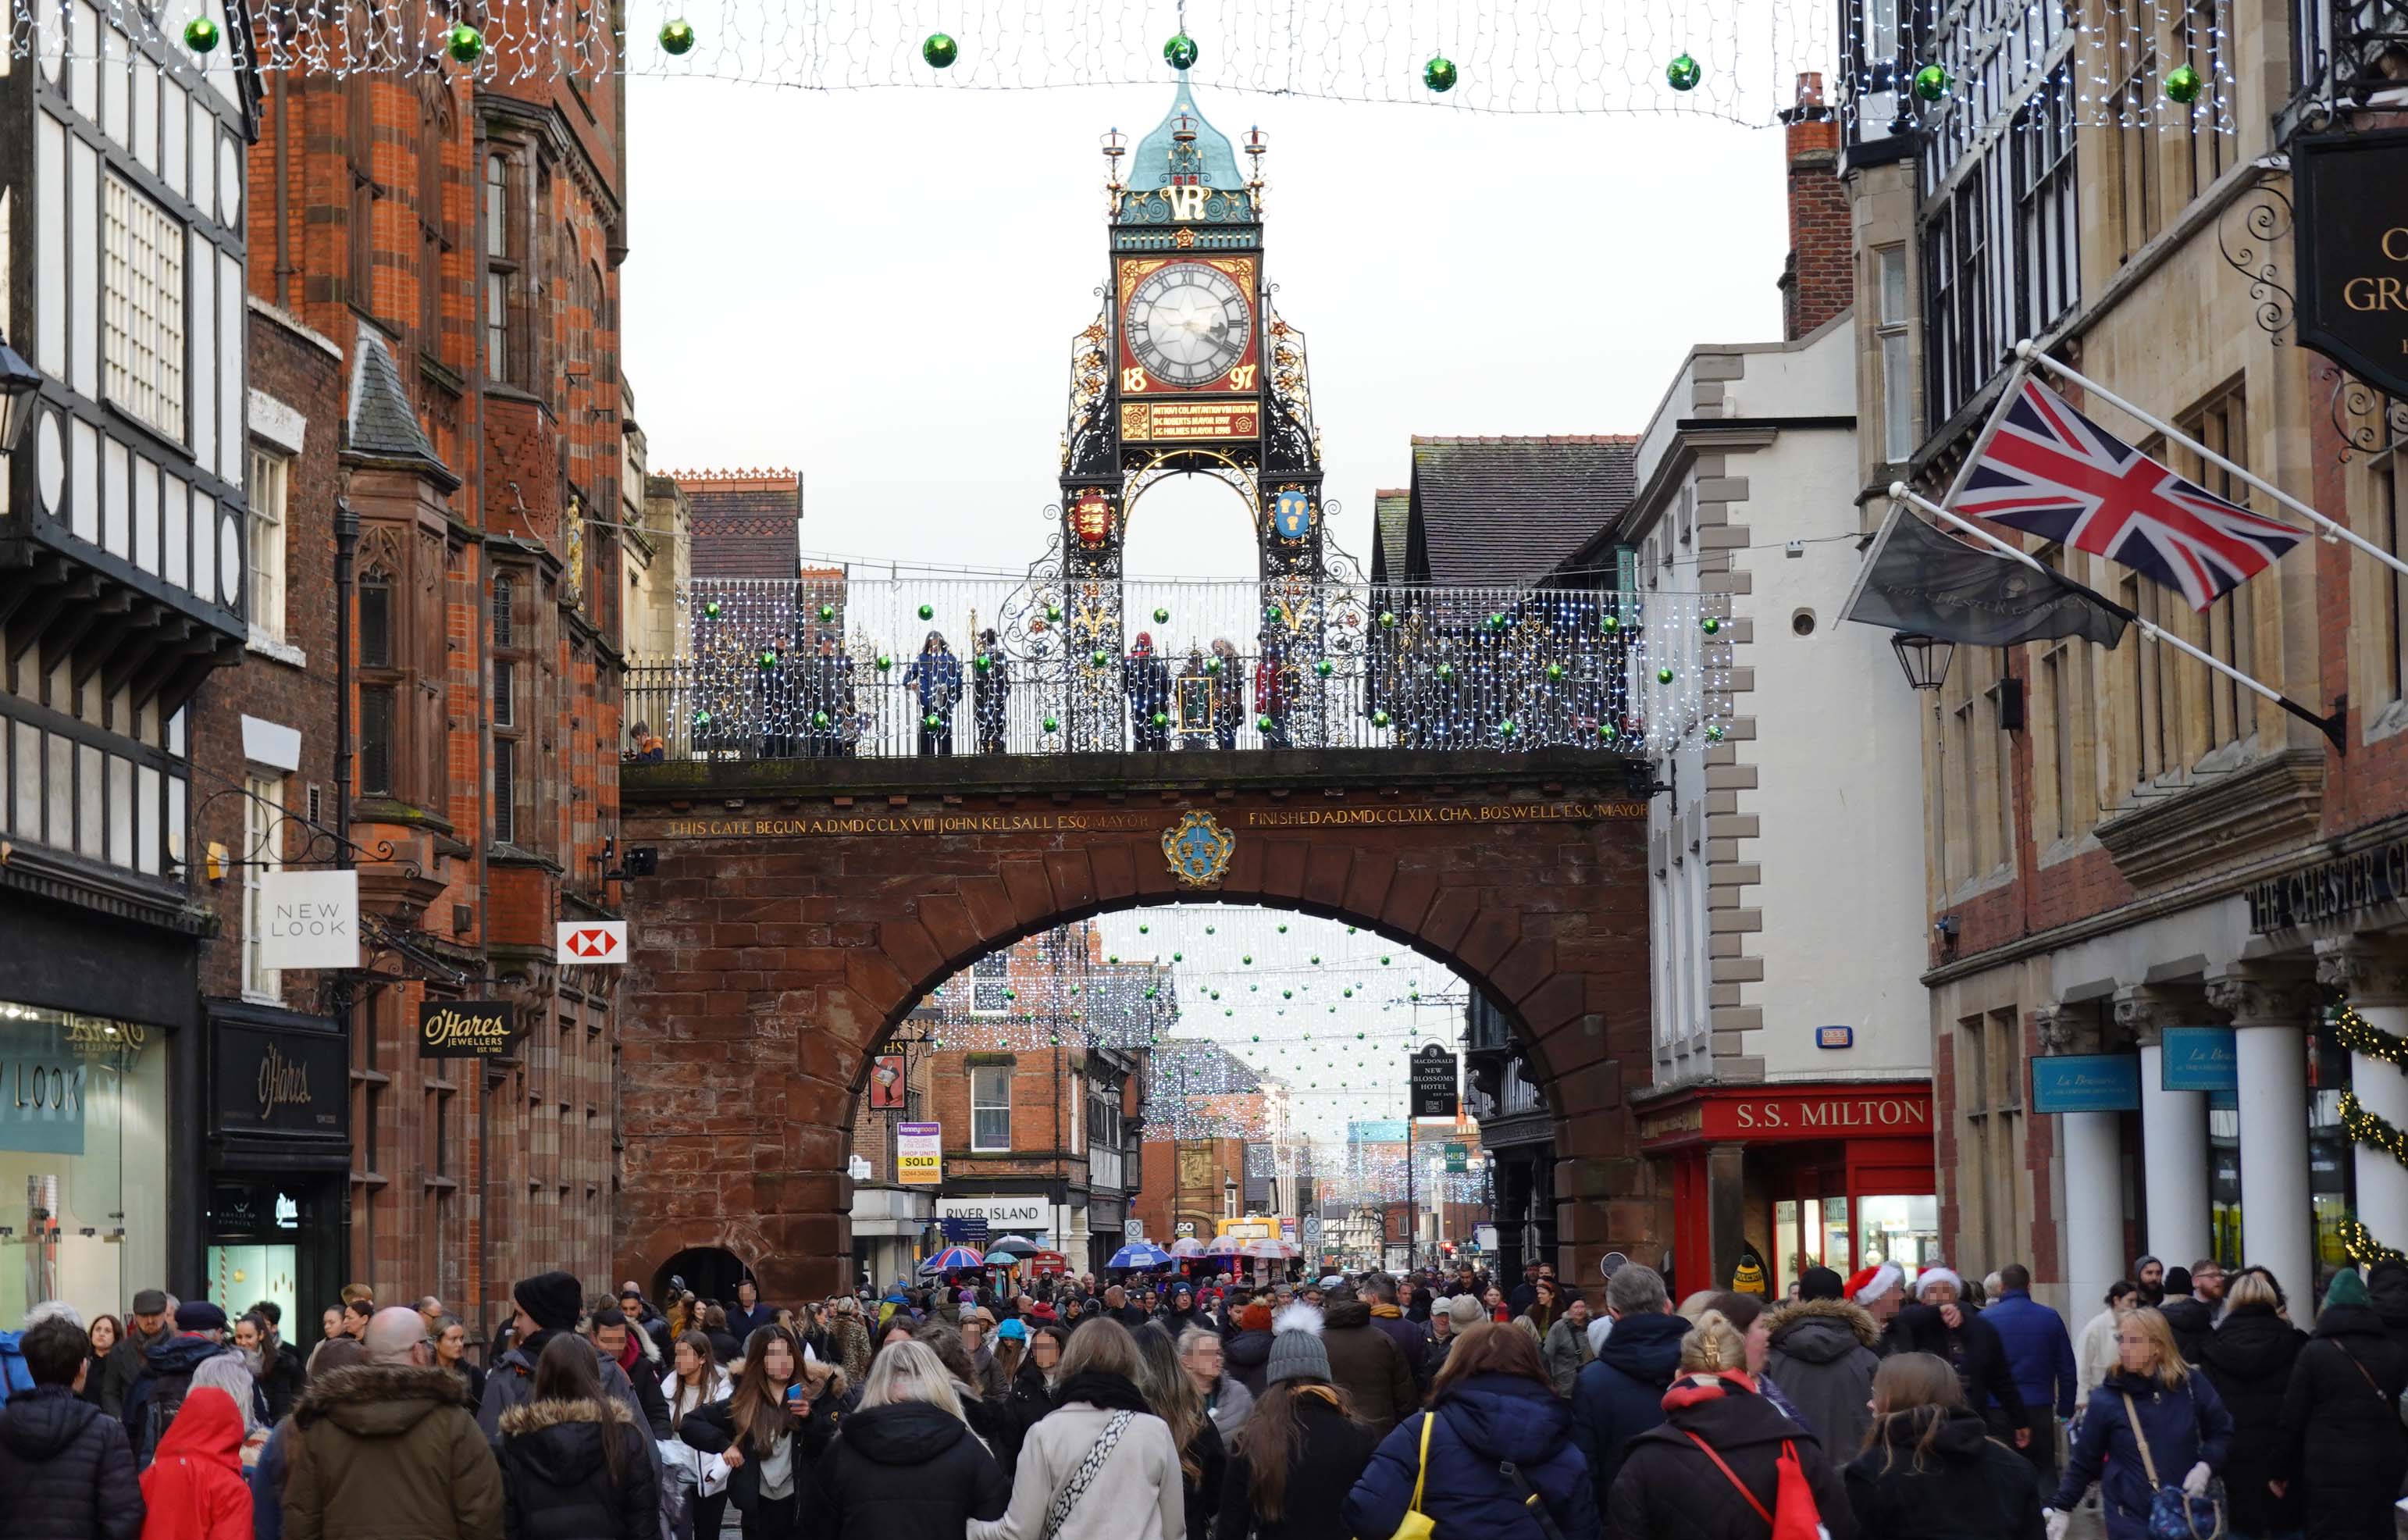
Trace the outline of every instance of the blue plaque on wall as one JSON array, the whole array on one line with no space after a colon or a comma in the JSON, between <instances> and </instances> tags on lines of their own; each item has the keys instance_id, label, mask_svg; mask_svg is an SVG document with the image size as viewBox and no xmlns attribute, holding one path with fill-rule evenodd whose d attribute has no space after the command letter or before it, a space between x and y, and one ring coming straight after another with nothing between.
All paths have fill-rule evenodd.
<instances>
[{"instance_id":1,"label":"blue plaque on wall","mask_svg":"<svg viewBox=\"0 0 2408 1540\"><path fill-rule=\"evenodd\" d=\"M2138 1110L2140 1098L2138 1057L2130 1054L2052 1055L2030 1059L2032 1112L2044 1115L2088 1112L2115 1112Z\"/></svg>"},{"instance_id":2,"label":"blue plaque on wall","mask_svg":"<svg viewBox=\"0 0 2408 1540\"><path fill-rule=\"evenodd\" d=\"M2234 1029L2228 1027L2170 1027L2163 1029L2161 1051L2161 1090L2230 1092L2237 1090L2237 1053Z\"/></svg>"}]
</instances>

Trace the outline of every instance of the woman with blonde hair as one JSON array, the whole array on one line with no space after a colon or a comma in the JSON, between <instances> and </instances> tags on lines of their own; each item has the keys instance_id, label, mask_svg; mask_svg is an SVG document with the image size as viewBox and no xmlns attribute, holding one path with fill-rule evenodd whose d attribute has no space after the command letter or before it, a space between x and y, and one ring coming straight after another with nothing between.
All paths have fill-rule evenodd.
<instances>
[{"instance_id":1,"label":"woman with blonde hair","mask_svg":"<svg viewBox=\"0 0 2408 1540\"><path fill-rule=\"evenodd\" d=\"M2044 1532L2037 1474L2028 1461L1988 1435L1986 1421L1968 1406L1955 1367L1934 1355L1909 1352L1885 1360L1874 1376L1871 1390L1872 1419L1865 1449L1842 1473L1859 1540L1914 1540L1943 1533L1965 1540L2038 1540Z\"/></svg>"},{"instance_id":2,"label":"woman with blonde hair","mask_svg":"<svg viewBox=\"0 0 2408 1540\"><path fill-rule=\"evenodd\" d=\"M858 1410L845 1419L821 1468L824 1534L831 1540L961 1540L970 1521L1000 1518L1011 1495L1010 1485L990 1450L968 1428L952 1373L927 1345L911 1342L896 1344L879 1355L865 1382Z\"/></svg>"},{"instance_id":3,"label":"woman with blonde hair","mask_svg":"<svg viewBox=\"0 0 2408 1540\"><path fill-rule=\"evenodd\" d=\"M1682 1343L1680 1371L1663 1396L1666 1422L1635 1437L1609 1494L1608 1531L1624 1536L1679 1535L1703 1540L1763 1540L1777 1512L1784 1525L1819 1522L1834 1540L1854 1540L1857 1529L1838 1468L1813 1433L1799 1427L1762 1395L1749 1367L1747 1334L1719 1309L1704 1309ZM1785 1464L1803 1475L1805 1490L1783 1478ZM1783 1510L1809 1501L1815 1512L1802 1516Z\"/></svg>"},{"instance_id":4,"label":"woman with blonde hair","mask_svg":"<svg viewBox=\"0 0 2408 1540\"><path fill-rule=\"evenodd\" d=\"M2204 1497L2227 1458L2232 1431L2232 1418L2207 1376L2193 1372L2179 1353L2171 1326L2158 1309L2146 1306L2128 1313L2118 1326L2119 1368L2094 1390L2045 1518L2051 1540L2062 1540L2071 1511L2095 1481L2100 1488L2108 1540L2146 1540L2152 1505L2157 1490L2177 1486L2190 1498Z\"/></svg>"},{"instance_id":5,"label":"woman with blonde hair","mask_svg":"<svg viewBox=\"0 0 2408 1540\"><path fill-rule=\"evenodd\" d=\"M2286 1297L2272 1273L2253 1266L2233 1274L2229 1280L2223 1317L2205 1343L2200 1366L2230 1414L2233 1435L2223 1475L2229 1501L2228 1522L2234 1536L2270 1537L2300 1533L2305 1506L2299 1490L2277 1495L2272 1484L2286 1473L2281 1459L2281 1412L2293 1372L2310 1339L2287 1318Z\"/></svg>"}]
</instances>

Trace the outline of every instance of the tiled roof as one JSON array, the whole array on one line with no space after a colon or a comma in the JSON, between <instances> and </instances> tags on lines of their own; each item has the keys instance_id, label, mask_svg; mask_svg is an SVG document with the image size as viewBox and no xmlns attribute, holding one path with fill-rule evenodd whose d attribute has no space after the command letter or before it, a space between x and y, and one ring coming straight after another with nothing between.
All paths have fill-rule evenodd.
<instances>
[{"instance_id":1,"label":"tiled roof","mask_svg":"<svg viewBox=\"0 0 2408 1540\"><path fill-rule=\"evenodd\" d=\"M1410 489L1383 489L1375 492L1375 521L1372 579L1376 582L1400 576L1406 570L1412 495Z\"/></svg>"},{"instance_id":2,"label":"tiled roof","mask_svg":"<svg viewBox=\"0 0 2408 1540\"><path fill-rule=\"evenodd\" d=\"M1414 437L1409 579L1444 585L1519 585L1535 582L1622 514L1635 493L1636 436L1584 435L1493 438Z\"/></svg>"},{"instance_id":3,"label":"tiled roof","mask_svg":"<svg viewBox=\"0 0 2408 1540\"><path fill-rule=\"evenodd\" d=\"M344 444L352 453L382 459L419 460L441 468L440 461L415 415L396 365L382 338L364 324L358 329L345 423Z\"/></svg>"},{"instance_id":4,"label":"tiled roof","mask_svg":"<svg viewBox=\"0 0 2408 1540\"><path fill-rule=\"evenodd\" d=\"M671 477L686 494L692 514L692 575L696 578L792 579L797 575L799 559L798 520L802 511L801 480L789 470L751 470L733 472L672 471Z\"/></svg>"}]
</instances>

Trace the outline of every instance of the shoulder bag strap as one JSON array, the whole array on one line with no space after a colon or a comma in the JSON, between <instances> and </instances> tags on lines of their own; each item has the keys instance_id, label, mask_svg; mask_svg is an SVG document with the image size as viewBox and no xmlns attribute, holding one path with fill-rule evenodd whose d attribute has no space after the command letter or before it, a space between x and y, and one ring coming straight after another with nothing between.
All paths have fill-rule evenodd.
<instances>
[{"instance_id":1,"label":"shoulder bag strap","mask_svg":"<svg viewBox=\"0 0 2408 1540\"><path fill-rule=\"evenodd\" d=\"M2152 1490L2157 1490L2161 1485L2155 1468L2149 1446L2143 1430L2134 1402L2128 1392L2119 1392L2128 1413L2128 1421L2143 1463L2144 1473Z\"/></svg>"},{"instance_id":2,"label":"shoulder bag strap","mask_svg":"<svg viewBox=\"0 0 2408 1540\"><path fill-rule=\"evenodd\" d=\"M1498 1469L1518 1490L1525 1506L1538 1523L1543 1540L1565 1540L1562 1533L1540 1493L1535 1490L1520 1467L1513 1461L1500 1461Z\"/></svg>"},{"instance_id":3,"label":"shoulder bag strap","mask_svg":"<svg viewBox=\"0 0 2408 1540\"><path fill-rule=\"evenodd\" d=\"M2358 1371L2379 1400L2386 1400L2380 1387L2362 1362L2341 1343L2336 1339L2324 1339L2333 1347Z\"/></svg>"},{"instance_id":4,"label":"shoulder bag strap","mask_svg":"<svg viewBox=\"0 0 2408 1540\"><path fill-rule=\"evenodd\" d=\"M1071 1479L1055 1498L1049 1510L1043 1532L1045 1540L1054 1540L1116 1446L1134 1414L1125 1410L1114 1414L1074 1472Z\"/></svg>"},{"instance_id":5,"label":"shoulder bag strap","mask_svg":"<svg viewBox=\"0 0 2408 1540\"><path fill-rule=\"evenodd\" d=\"M1424 1413L1424 1425L1420 1435L1415 1484L1408 1511L1418 1512L1421 1507L1432 1427L1439 1414L1433 1409Z\"/></svg>"},{"instance_id":6,"label":"shoulder bag strap","mask_svg":"<svg viewBox=\"0 0 2408 1540\"><path fill-rule=\"evenodd\" d=\"M1751 1490L1747 1488L1714 1449L1696 1432L1684 1430L1685 1433L1720 1471L1770 1529L1774 1523L1773 1516Z\"/></svg>"}]
</instances>

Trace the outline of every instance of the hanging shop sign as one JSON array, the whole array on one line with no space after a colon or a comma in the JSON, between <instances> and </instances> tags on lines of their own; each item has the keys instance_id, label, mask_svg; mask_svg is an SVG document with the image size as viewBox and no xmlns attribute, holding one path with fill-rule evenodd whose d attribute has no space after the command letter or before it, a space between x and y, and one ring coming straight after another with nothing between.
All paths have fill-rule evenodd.
<instances>
[{"instance_id":1,"label":"hanging shop sign","mask_svg":"<svg viewBox=\"0 0 2408 1540\"><path fill-rule=\"evenodd\" d=\"M2043 1115L2072 1113L2136 1111L2140 1104L2140 1081L2137 1056L2129 1054L2054 1055L2030 1059L2032 1111Z\"/></svg>"},{"instance_id":2,"label":"hanging shop sign","mask_svg":"<svg viewBox=\"0 0 2408 1540\"><path fill-rule=\"evenodd\" d=\"M628 954L626 921L578 921L556 923L556 962L562 965L624 965Z\"/></svg>"},{"instance_id":3,"label":"hanging shop sign","mask_svg":"<svg viewBox=\"0 0 2408 1540\"><path fill-rule=\"evenodd\" d=\"M1273 532L1284 540L1298 541L1306 538L1312 527L1312 505L1309 494L1302 489L1287 488L1279 492L1275 499L1272 520Z\"/></svg>"},{"instance_id":4,"label":"hanging shop sign","mask_svg":"<svg viewBox=\"0 0 2408 1540\"><path fill-rule=\"evenodd\" d=\"M259 936L261 966L271 969L354 969L360 966L358 874L355 871L269 871L261 872L262 918Z\"/></svg>"},{"instance_id":5,"label":"hanging shop sign","mask_svg":"<svg viewBox=\"0 0 2408 1540\"><path fill-rule=\"evenodd\" d=\"M2398 194L2408 182L2408 130L2300 137L2292 141L2290 180L2295 206L2296 316L2300 342L2338 362L2377 391L2395 396L2408 396L2408 209Z\"/></svg>"},{"instance_id":6,"label":"hanging shop sign","mask_svg":"<svg viewBox=\"0 0 2408 1540\"><path fill-rule=\"evenodd\" d=\"M2172 1091L2234 1092L2238 1087L2236 1032L2231 1027L2185 1027L2165 1029L2161 1035L2161 1090Z\"/></svg>"},{"instance_id":7,"label":"hanging shop sign","mask_svg":"<svg viewBox=\"0 0 2408 1540\"><path fill-rule=\"evenodd\" d=\"M905 1110L908 1093L905 1056L900 1054L878 1055L873 1059L869 1084L869 1108L875 1111L896 1111Z\"/></svg>"},{"instance_id":8,"label":"hanging shop sign","mask_svg":"<svg viewBox=\"0 0 2408 1540\"><path fill-rule=\"evenodd\" d=\"M897 1184L905 1186L934 1186L942 1181L941 1125L938 1123L897 1123L896 1128L896 1160Z\"/></svg>"},{"instance_id":9,"label":"hanging shop sign","mask_svg":"<svg viewBox=\"0 0 2408 1540\"><path fill-rule=\"evenodd\" d=\"M340 1032L270 1029L221 1022L212 1030L211 1133L270 1133L347 1138L349 1130L348 1043Z\"/></svg>"},{"instance_id":10,"label":"hanging shop sign","mask_svg":"<svg viewBox=\"0 0 2408 1540\"><path fill-rule=\"evenodd\" d=\"M425 1000L419 1006L419 1057L425 1058L498 1058L508 1056L512 1046L515 1014L505 1001Z\"/></svg>"},{"instance_id":11,"label":"hanging shop sign","mask_svg":"<svg viewBox=\"0 0 2408 1540\"><path fill-rule=\"evenodd\" d=\"M1468 1169L1468 1150L1466 1144L1455 1143L1448 1143L1444 1146L1445 1171L1451 1173L1466 1173Z\"/></svg>"},{"instance_id":12,"label":"hanging shop sign","mask_svg":"<svg viewBox=\"0 0 2408 1540\"><path fill-rule=\"evenodd\" d=\"M1412 1118L1456 1117L1459 1112L1456 1056L1434 1043L1417 1051L1409 1060L1409 1077Z\"/></svg>"}]
</instances>

